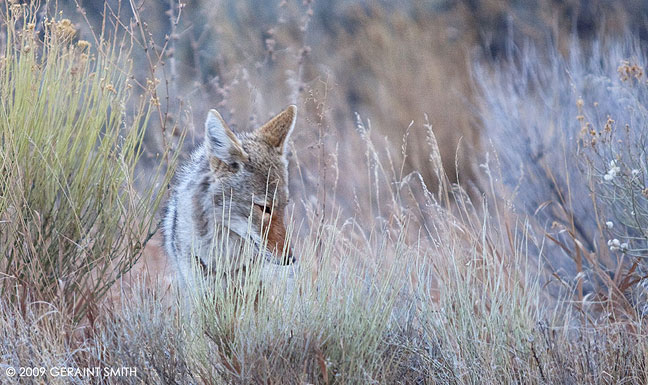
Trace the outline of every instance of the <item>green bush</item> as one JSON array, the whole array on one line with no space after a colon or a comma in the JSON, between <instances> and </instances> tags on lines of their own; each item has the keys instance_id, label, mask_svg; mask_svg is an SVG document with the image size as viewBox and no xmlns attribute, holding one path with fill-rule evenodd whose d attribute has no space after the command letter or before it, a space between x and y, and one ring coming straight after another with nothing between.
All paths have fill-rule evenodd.
<instances>
[{"instance_id":1,"label":"green bush","mask_svg":"<svg viewBox=\"0 0 648 385\"><path fill-rule=\"evenodd\" d=\"M142 140L148 117L149 102L140 102L134 113L126 113L130 97L128 50L101 37L93 45L85 41L75 41L76 30L69 20L47 20L37 24L33 12L25 5L13 4L2 15L7 45L0 66L0 169L0 269L4 276L0 286L2 296L23 304L43 300L70 312L77 321L92 307L118 277L134 263L155 226L154 214L161 196L151 188L139 195L134 189L134 169L142 150Z\"/></svg>"}]
</instances>

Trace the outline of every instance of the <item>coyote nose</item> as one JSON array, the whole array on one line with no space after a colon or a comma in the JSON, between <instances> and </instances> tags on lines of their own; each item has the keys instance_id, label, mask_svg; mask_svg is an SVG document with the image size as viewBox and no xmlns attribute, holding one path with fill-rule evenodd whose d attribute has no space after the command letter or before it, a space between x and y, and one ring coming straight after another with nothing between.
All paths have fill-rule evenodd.
<instances>
[{"instance_id":1,"label":"coyote nose","mask_svg":"<svg viewBox=\"0 0 648 385\"><path fill-rule=\"evenodd\" d=\"M292 251L290 251L283 257L282 261L282 265L289 265L296 262L296 259L293 254Z\"/></svg>"}]
</instances>

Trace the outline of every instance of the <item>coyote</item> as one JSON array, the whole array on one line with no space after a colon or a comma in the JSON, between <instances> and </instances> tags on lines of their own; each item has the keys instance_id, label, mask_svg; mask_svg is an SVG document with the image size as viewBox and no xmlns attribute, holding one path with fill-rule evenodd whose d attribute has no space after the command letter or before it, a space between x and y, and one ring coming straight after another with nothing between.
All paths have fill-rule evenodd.
<instances>
[{"instance_id":1,"label":"coyote","mask_svg":"<svg viewBox=\"0 0 648 385\"><path fill-rule=\"evenodd\" d=\"M192 258L207 276L218 258L227 258L232 261L240 260L246 238L256 250L255 255L260 255L268 262L285 265L295 261L286 241L286 231L284 225L284 213L288 198L287 177L286 142L295 125L296 107L292 105L253 132L236 135L216 110L210 110L205 123L204 141L193 153L190 159L179 171L169 199L165 216L163 220L164 246L175 267L181 286L191 286Z\"/></svg>"}]
</instances>

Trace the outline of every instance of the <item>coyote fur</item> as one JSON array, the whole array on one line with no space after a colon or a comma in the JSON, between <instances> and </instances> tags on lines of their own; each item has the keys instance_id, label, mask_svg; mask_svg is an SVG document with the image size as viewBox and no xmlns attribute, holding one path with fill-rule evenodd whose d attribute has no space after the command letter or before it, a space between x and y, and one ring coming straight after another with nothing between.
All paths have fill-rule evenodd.
<instances>
[{"instance_id":1,"label":"coyote fur","mask_svg":"<svg viewBox=\"0 0 648 385\"><path fill-rule=\"evenodd\" d=\"M192 263L196 263L208 276L210 267L215 266L218 259L236 261L243 255L244 244L252 245L255 254L274 264L288 264L294 261L287 239L284 218L288 200L286 142L295 125L296 107L291 105L255 131L248 133L235 134L216 110L210 110L205 123L204 140L179 171L171 191L163 221L164 243L165 250L173 263L181 285L191 285Z\"/></svg>"}]
</instances>

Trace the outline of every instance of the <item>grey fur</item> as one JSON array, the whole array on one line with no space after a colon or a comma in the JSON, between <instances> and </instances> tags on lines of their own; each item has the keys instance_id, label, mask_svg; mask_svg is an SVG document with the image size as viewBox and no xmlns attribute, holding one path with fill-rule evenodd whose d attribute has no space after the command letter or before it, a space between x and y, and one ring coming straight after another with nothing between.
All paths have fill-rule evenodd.
<instances>
[{"instance_id":1,"label":"grey fur","mask_svg":"<svg viewBox=\"0 0 648 385\"><path fill-rule=\"evenodd\" d=\"M191 157L179 170L172 188L163 222L164 242L165 250L173 263L181 286L191 286L191 266L193 257L204 268L214 265L217 258L228 258L236 264L242 254L245 239L249 239L257 250L266 260L278 264L284 262L279 243L273 251L265 247L265 239L262 233L262 223L270 224L269 219L282 220L288 200L287 177L287 161L285 157L285 143L294 126L296 109L292 105L253 133L235 135L216 111L210 111L205 126L205 138L202 144L196 148ZM280 234L284 228L281 222L275 234Z\"/></svg>"}]
</instances>

